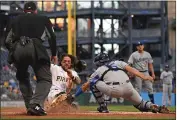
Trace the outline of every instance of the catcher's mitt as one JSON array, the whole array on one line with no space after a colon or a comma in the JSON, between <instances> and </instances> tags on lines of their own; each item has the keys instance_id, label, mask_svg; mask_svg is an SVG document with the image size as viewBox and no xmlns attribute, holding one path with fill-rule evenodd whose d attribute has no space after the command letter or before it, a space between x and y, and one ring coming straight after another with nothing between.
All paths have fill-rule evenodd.
<instances>
[{"instance_id":1,"label":"catcher's mitt","mask_svg":"<svg viewBox=\"0 0 177 120\"><path fill-rule=\"evenodd\" d=\"M80 72L86 69L87 65L87 63L83 60L79 60L75 63L74 68L77 72Z\"/></svg>"}]
</instances>

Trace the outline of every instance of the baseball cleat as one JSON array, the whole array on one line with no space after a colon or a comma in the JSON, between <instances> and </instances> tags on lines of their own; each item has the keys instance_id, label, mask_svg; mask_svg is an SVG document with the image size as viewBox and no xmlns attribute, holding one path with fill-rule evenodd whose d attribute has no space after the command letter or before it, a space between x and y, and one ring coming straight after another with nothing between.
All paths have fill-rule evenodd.
<instances>
[{"instance_id":1,"label":"baseball cleat","mask_svg":"<svg viewBox=\"0 0 177 120\"><path fill-rule=\"evenodd\" d=\"M159 106L155 104L152 104L150 108L151 112L155 113L159 112Z\"/></svg>"},{"instance_id":2,"label":"baseball cleat","mask_svg":"<svg viewBox=\"0 0 177 120\"><path fill-rule=\"evenodd\" d=\"M55 107L61 103L62 101L66 100L67 96L67 94L62 94L58 96L52 101L51 106L51 107Z\"/></svg>"},{"instance_id":3,"label":"baseball cleat","mask_svg":"<svg viewBox=\"0 0 177 120\"><path fill-rule=\"evenodd\" d=\"M109 113L109 111L107 107L108 106L100 106L97 108L97 112L98 111L101 113Z\"/></svg>"},{"instance_id":4,"label":"baseball cleat","mask_svg":"<svg viewBox=\"0 0 177 120\"><path fill-rule=\"evenodd\" d=\"M163 105L164 106L160 106L159 109L159 113L170 113L170 111L167 107Z\"/></svg>"}]
</instances>

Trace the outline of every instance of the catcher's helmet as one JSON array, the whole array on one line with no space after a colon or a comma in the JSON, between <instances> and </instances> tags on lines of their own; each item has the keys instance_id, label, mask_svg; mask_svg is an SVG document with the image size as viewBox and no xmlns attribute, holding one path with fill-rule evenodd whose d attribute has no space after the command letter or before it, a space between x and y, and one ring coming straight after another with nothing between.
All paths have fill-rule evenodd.
<instances>
[{"instance_id":1,"label":"catcher's helmet","mask_svg":"<svg viewBox=\"0 0 177 120\"><path fill-rule=\"evenodd\" d=\"M99 67L99 66L103 65L108 62L110 61L110 60L109 56L105 53L101 53L97 55L94 59L94 64Z\"/></svg>"}]
</instances>

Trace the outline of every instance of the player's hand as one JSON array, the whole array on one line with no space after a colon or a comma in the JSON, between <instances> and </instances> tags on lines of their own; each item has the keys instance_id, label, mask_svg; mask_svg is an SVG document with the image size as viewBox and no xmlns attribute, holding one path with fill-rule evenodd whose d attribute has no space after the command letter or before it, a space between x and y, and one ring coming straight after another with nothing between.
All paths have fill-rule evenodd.
<instances>
[{"instance_id":1,"label":"player's hand","mask_svg":"<svg viewBox=\"0 0 177 120\"><path fill-rule=\"evenodd\" d=\"M144 80L149 80L153 82L154 81L153 77L149 76L145 76Z\"/></svg>"},{"instance_id":2,"label":"player's hand","mask_svg":"<svg viewBox=\"0 0 177 120\"><path fill-rule=\"evenodd\" d=\"M72 72L69 68L68 70L66 70L68 76L71 78L73 77Z\"/></svg>"},{"instance_id":3,"label":"player's hand","mask_svg":"<svg viewBox=\"0 0 177 120\"><path fill-rule=\"evenodd\" d=\"M51 56L51 60L54 64L58 64L58 60L57 56Z\"/></svg>"},{"instance_id":4,"label":"player's hand","mask_svg":"<svg viewBox=\"0 0 177 120\"><path fill-rule=\"evenodd\" d=\"M129 72L127 72L128 75L130 79L132 79L136 76L135 75Z\"/></svg>"}]
</instances>

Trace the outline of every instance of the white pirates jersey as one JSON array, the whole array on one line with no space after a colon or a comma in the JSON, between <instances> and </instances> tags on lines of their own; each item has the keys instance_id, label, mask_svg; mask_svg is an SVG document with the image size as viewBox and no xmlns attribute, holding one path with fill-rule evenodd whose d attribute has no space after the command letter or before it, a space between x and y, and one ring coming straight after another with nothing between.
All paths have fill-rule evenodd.
<instances>
[{"instance_id":1,"label":"white pirates jersey","mask_svg":"<svg viewBox=\"0 0 177 120\"><path fill-rule=\"evenodd\" d=\"M52 79L52 85L51 90L58 90L62 92L66 92L67 86L67 79L70 77L68 76L66 71L64 71L62 67L57 65L51 64L50 71L51 69ZM78 76L78 75L73 69L72 71L72 75L74 76Z\"/></svg>"}]
</instances>

